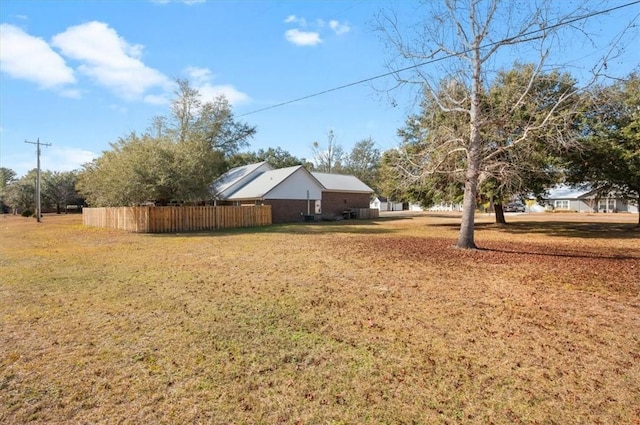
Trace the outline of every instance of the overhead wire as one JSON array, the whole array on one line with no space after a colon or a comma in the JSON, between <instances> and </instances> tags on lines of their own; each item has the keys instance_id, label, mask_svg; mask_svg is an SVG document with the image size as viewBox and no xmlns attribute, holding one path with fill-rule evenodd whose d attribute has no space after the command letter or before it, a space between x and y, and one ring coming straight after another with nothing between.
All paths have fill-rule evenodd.
<instances>
[{"instance_id":1,"label":"overhead wire","mask_svg":"<svg viewBox=\"0 0 640 425\"><path fill-rule=\"evenodd\" d=\"M238 115L238 117L242 117L262 112L295 103L332 92L337 91L397 74L413 69L438 62L471 52L473 49L468 49L453 53L416 64L352 82L317 92L297 98L262 108ZM587 19L631 6L640 3L640 0L636 0L628 3L603 10L593 12L564 21L558 22L550 26L548 26L512 37L507 38L480 46L479 49L486 49L503 43L514 42L520 38L524 38L546 31L554 29Z\"/></svg>"}]
</instances>

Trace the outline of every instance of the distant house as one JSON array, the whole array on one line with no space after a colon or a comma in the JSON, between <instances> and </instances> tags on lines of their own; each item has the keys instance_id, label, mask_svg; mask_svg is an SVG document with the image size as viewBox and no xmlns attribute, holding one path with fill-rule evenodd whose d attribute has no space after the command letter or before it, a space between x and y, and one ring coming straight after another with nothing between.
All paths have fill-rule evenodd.
<instances>
[{"instance_id":1,"label":"distant house","mask_svg":"<svg viewBox=\"0 0 640 425\"><path fill-rule=\"evenodd\" d=\"M389 200L385 197L379 196L375 196L370 203L370 208L374 209L378 209L380 211L403 211L403 202L396 202Z\"/></svg>"},{"instance_id":2,"label":"distant house","mask_svg":"<svg viewBox=\"0 0 640 425\"><path fill-rule=\"evenodd\" d=\"M449 212L453 211L458 212L462 211L462 203L444 203L432 205L431 207L425 208L420 205L421 204L413 203L409 205L409 211L420 211L443 212Z\"/></svg>"},{"instance_id":3,"label":"distant house","mask_svg":"<svg viewBox=\"0 0 640 425\"><path fill-rule=\"evenodd\" d=\"M217 203L231 205L270 205L272 210L272 221L276 223L300 221L304 219L314 219L338 217L346 214L351 218L351 211L369 207L369 200L373 190L353 176L310 172L302 166L296 166L279 169L275 169L265 162L233 168L220 177L213 185Z\"/></svg>"},{"instance_id":4,"label":"distant house","mask_svg":"<svg viewBox=\"0 0 640 425\"><path fill-rule=\"evenodd\" d=\"M638 206L632 204L628 201L618 196L614 193L599 195L597 191L587 186L583 188L576 188L564 185L559 185L550 190L544 200L546 207L555 211L562 211L585 212L589 213L596 212L638 212Z\"/></svg>"}]
</instances>

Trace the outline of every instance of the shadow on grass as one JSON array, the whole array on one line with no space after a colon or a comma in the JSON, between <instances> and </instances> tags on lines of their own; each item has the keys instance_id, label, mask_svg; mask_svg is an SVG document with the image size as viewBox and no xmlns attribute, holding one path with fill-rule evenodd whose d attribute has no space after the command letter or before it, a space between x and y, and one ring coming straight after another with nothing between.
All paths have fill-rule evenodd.
<instances>
[{"instance_id":1,"label":"shadow on grass","mask_svg":"<svg viewBox=\"0 0 640 425\"><path fill-rule=\"evenodd\" d=\"M257 227L211 230L169 233L158 233L148 234L149 236L158 237L192 237L232 235L253 234L267 234L271 233L290 234L337 234L341 233L362 234L383 234L394 233L396 230L380 227L380 222L386 222L407 219L406 217L395 217L393 218L383 218L372 220L354 220L326 221L307 223L286 223Z\"/></svg>"},{"instance_id":2,"label":"shadow on grass","mask_svg":"<svg viewBox=\"0 0 640 425\"><path fill-rule=\"evenodd\" d=\"M553 221L547 222L518 222L496 227L507 233L516 234L544 234L556 237L606 239L610 238L619 239L629 239L640 238L640 230L634 224L622 223L584 223Z\"/></svg>"},{"instance_id":3,"label":"shadow on grass","mask_svg":"<svg viewBox=\"0 0 640 425\"><path fill-rule=\"evenodd\" d=\"M522 221L518 222L503 224L489 223L475 223L476 230L494 230L515 235L538 234L547 235L551 237L582 238L607 239L611 238L616 239L640 239L640 229L635 224L625 223L596 223L592 222L588 223L555 221L537 221L527 222ZM456 229L460 227L460 223L440 223L436 224L430 224L430 226Z\"/></svg>"},{"instance_id":4,"label":"shadow on grass","mask_svg":"<svg viewBox=\"0 0 640 425\"><path fill-rule=\"evenodd\" d=\"M542 256L549 257L566 258L600 259L621 261L632 260L640 260L640 257L625 255L604 255L592 253L566 252L552 252L544 251L522 250L515 250L496 248L488 248L480 247L479 251L498 253L521 255Z\"/></svg>"}]
</instances>

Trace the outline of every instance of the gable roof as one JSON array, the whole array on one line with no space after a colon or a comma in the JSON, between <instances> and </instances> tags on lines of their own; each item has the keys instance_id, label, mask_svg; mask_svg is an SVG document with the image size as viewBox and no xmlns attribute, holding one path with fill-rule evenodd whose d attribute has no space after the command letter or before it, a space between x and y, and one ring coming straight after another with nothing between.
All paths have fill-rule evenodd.
<instances>
[{"instance_id":1,"label":"gable roof","mask_svg":"<svg viewBox=\"0 0 640 425\"><path fill-rule=\"evenodd\" d=\"M279 185L290 176L300 169L304 169L302 165L301 165L266 171L261 174L241 188L229 196L228 199L232 200L247 199L258 199L263 197Z\"/></svg>"},{"instance_id":2,"label":"gable roof","mask_svg":"<svg viewBox=\"0 0 640 425\"><path fill-rule=\"evenodd\" d=\"M273 167L265 161L261 162L233 168L226 172L213 183L213 190L217 197L225 199L242 187L266 171L273 170Z\"/></svg>"},{"instance_id":3,"label":"gable roof","mask_svg":"<svg viewBox=\"0 0 640 425\"><path fill-rule=\"evenodd\" d=\"M372 189L356 177L352 175L335 174L315 172L310 172L324 187L327 191L348 192L373 193L373 189Z\"/></svg>"},{"instance_id":4,"label":"gable roof","mask_svg":"<svg viewBox=\"0 0 640 425\"><path fill-rule=\"evenodd\" d=\"M217 199L236 200L262 199L294 174L299 177L288 180L292 183L286 187L294 190L302 182L317 191L319 197L321 190L335 192L363 193L372 194L373 190L353 175L346 175L314 172L310 172L300 165L279 169L275 169L264 161L259 163L251 164L230 169L213 183L212 188Z\"/></svg>"},{"instance_id":5,"label":"gable roof","mask_svg":"<svg viewBox=\"0 0 640 425\"><path fill-rule=\"evenodd\" d=\"M558 185L550 189L547 196L545 198L550 200L557 199L577 199L581 198L586 197L593 191L591 187L587 186L581 188L573 187L567 185L561 184L563 185Z\"/></svg>"}]
</instances>

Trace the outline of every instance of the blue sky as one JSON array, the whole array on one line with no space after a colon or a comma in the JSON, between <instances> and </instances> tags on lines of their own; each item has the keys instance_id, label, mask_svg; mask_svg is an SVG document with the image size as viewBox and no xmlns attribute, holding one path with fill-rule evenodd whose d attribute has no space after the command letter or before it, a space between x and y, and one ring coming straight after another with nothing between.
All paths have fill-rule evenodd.
<instances>
[{"instance_id":1,"label":"blue sky","mask_svg":"<svg viewBox=\"0 0 640 425\"><path fill-rule=\"evenodd\" d=\"M381 8L396 9L401 17L412 19L417 3L406 1L323 1L73 0L1 0L0 5L0 166L11 168L20 175L35 167L35 147L23 142L39 140L53 145L42 150L42 169L61 171L75 169L109 148L109 144L132 131L144 132L155 115L167 115L173 78L188 78L206 100L222 92L230 100L236 116L388 72L385 63L390 57L374 27L374 16ZM356 141L371 137L382 151L398 145L396 133L416 104L411 90L393 92L395 103L391 103L383 89L394 85L393 78L388 77L239 118L258 127L249 151L279 146L299 157L311 158L313 141L326 142L328 130L333 130L337 141L348 151ZM571 43L564 43L563 56L573 56L572 69L587 69L603 53L602 46L640 13L637 5L593 20L590 28L593 40L574 50ZM620 77L638 66L640 46L636 40L609 66ZM603 8L625 2L602 2Z\"/></svg>"}]
</instances>

